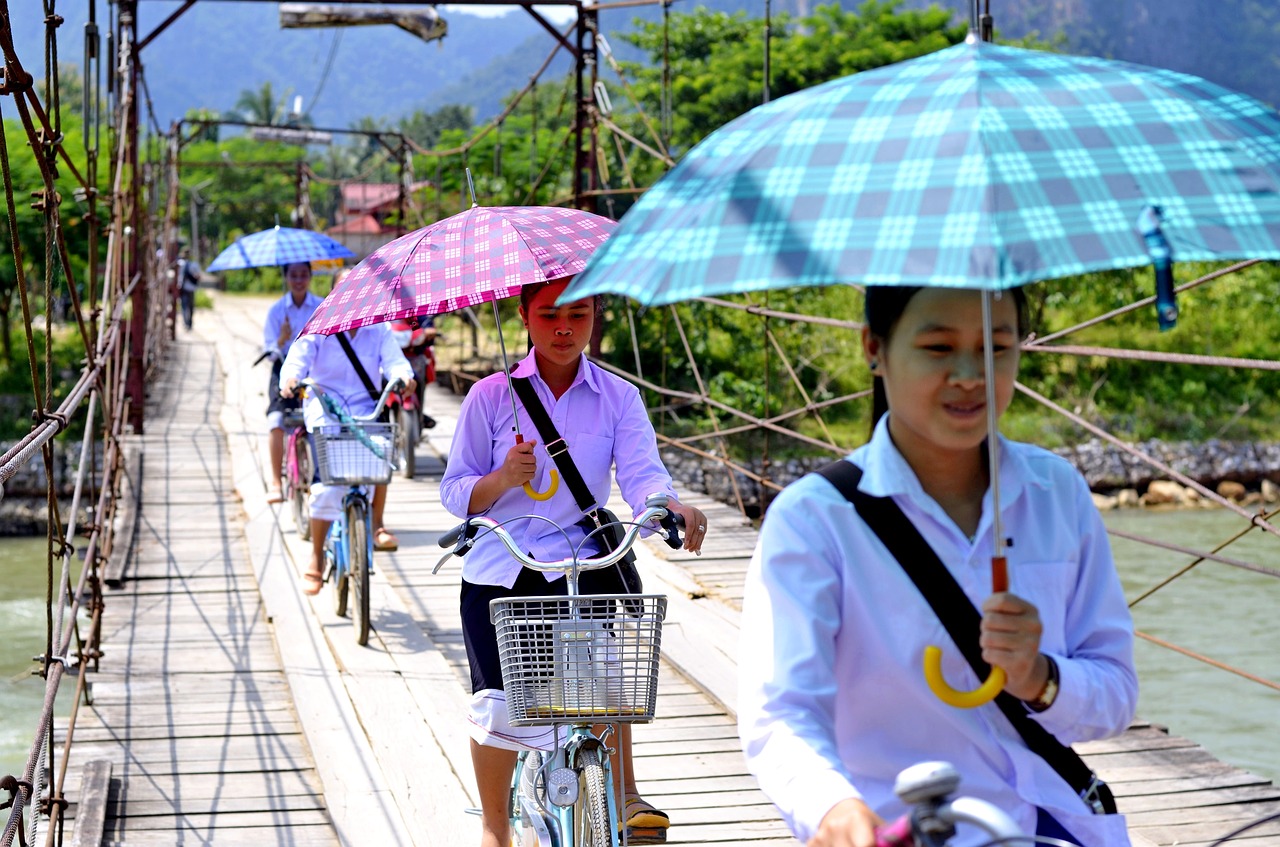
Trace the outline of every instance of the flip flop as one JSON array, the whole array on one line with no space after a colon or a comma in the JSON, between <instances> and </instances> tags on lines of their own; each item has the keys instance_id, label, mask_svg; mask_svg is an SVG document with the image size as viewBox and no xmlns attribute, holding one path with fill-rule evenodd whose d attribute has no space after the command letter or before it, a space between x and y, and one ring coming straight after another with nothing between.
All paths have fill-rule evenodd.
<instances>
[{"instance_id":1,"label":"flip flop","mask_svg":"<svg viewBox=\"0 0 1280 847\"><path fill-rule=\"evenodd\" d=\"M311 572L307 572L302 575L303 581L303 593L308 596L316 596L320 591L323 584L323 575Z\"/></svg>"},{"instance_id":2,"label":"flip flop","mask_svg":"<svg viewBox=\"0 0 1280 847\"><path fill-rule=\"evenodd\" d=\"M670 818L666 813L659 810L639 796L630 796L625 799L624 805L625 825L631 830L664 830L670 826Z\"/></svg>"},{"instance_id":3,"label":"flip flop","mask_svg":"<svg viewBox=\"0 0 1280 847\"><path fill-rule=\"evenodd\" d=\"M380 528L375 531L374 544L375 551L397 551L399 546L398 538L392 533L384 528Z\"/></svg>"},{"instance_id":4,"label":"flip flop","mask_svg":"<svg viewBox=\"0 0 1280 847\"><path fill-rule=\"evenodd\" d=\"M273 487L268 494L267 501L268 504L278 504L283 502L283 495L281 487Z\"/></svg>"}]
</instances>

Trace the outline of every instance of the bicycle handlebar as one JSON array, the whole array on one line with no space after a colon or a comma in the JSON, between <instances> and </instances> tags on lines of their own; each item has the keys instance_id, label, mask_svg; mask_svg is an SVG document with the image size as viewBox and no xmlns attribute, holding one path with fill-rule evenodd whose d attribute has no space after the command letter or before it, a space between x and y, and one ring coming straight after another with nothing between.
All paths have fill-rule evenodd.
<instances>
[{"instance_id":1,"label":"bicycle handlebar","mask_svg":"<svg viewBox=\"0 0 1280 847\"><path fill-rule=\"evenodd\" d=\"M992 844L1027 842L1028 838L1009 815L988 802L977 798L963 796L952 799L947 797L959 787L960 775L952 765L946 762L921 762L902 771L895 782L894 790L903 801L913 805L912 812L877 830L876 847L913 847L918 844L925 845L943 844L955 834L955 825L961 823L976 826L992 836Z\"/></svg>"},{"instance_id":2,"label":"bicycle handlebar","mask_svg":"<svg viewBox=\"0 0 1280 847\"><path fill-rule=\"evenodd\" d=\"M644 512L633 521L618 521L628 527L616 549L593 557L582 558L576 554L584 544L607 527L599 527L591 531L574 550L574 554L564 559L543 562L531 558L505 528L506 524L520 520L541 520L556 525L548 518L536 515L521 515L501 522L482 516L471 517L440 537L439 543L442 548L453 548L440 559L431 573L436 573L451 556L463 556L473 547L478 539L489 534L495 534L507 548L512 557L526 567L544 572L567 573L600 569L614 565L624 558L647 525L656 520L664 529L664 540L675 549L681 545L678 528L683 525L683 519L667 510L668 498L665 494L652 494L646 499Z\"/></svg>"},{"instance_id":3,"label":"bicycle handlebar","mask_svg":"<svg viewBox=\"0 0 1280 847\"><path fill-rule=\"evenodd\" d=\"M407 385L404 381L398 378L389 382L383 389L373 412L366 416L351 415L353 422L374 422L381 415L391 394L402 390ZM299 385L305 387L313 389L319 396L327 393L323 386L308 377L300 381Z\"/></svg>"}]
</instances>

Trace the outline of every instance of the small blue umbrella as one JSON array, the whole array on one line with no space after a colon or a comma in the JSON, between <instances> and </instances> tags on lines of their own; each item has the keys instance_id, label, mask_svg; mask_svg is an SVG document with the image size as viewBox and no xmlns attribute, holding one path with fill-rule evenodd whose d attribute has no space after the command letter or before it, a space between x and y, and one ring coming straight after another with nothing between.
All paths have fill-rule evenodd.
<instances>
[{"instance_id":1,"label":"small blue umbrella","mask_svg":"<svg viewBox=\"0 0 1280 847\"><path fill-rule=\"evenodd\" d=\"M282 227L278 225L273 228L243 236L221 252L206 269L210 272L268 266L277 266L295 262L312 261L353 257L354 253L339 242L319 232L295 228Z\"/></svg>"},{"instance_id":2,"label":"small blue umbrella","mask_svg":"<svg viewBox=\"0 0 1280 847\"><path fill-rule=\"evenodd\" d=\"M839 283L939 286L999 290L1039 280L1153 263L1162 278L1161 325L1173 316L1171 261L1280 258L1280 116L1258 101L1187 74L1094 58L1047 53L968 41L926 56L831 81L756 108L709 135L636 203L562 296L565 301L600 292L621 293L650 305L702 296Z\"/></svg>"}]
</instances>

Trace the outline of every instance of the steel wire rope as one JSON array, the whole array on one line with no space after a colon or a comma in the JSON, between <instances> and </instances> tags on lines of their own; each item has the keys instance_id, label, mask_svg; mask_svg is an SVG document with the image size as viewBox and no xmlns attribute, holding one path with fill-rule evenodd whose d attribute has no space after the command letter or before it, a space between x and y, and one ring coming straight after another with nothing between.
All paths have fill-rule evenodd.
<instances>
[{"instance_id":1,"label":"steel wire rope","mask_svg":"<svg viewBox=\"0 0 1280 847\"><path fill-rule=\"evenodd\" d=\"M335 32L323 70L315 92L302 115L310 115L319 99L327 82L343 34L345 30L339 27Z\"/></svg>"},{"instance_id":2,"label":"steel wire rope","mask_svg":"<svg viewBox=\"0 0 1280 847\"><path fill-rule=\"evenodd\" d=\"M719 419L710 403L711 398L704 382L681 318L677 309L673 304L670 308L676 328L682 343L686 357L689 363L700 394L699 399L708 405L708 410L713 430L719 432ZM736 475L731 472L729 478L732 491L740 513L745 514L745 506ZM720 448L726 460L729 456L727 443L720 438Z\"/></svg>"},{"instance_id":3,"label":"steel wire rope","mask_svg":"<svg viewBox=\"0 0 1280 847\"><path fill-rule=\"evenodd\" d=\"M562 47L559 41L537 70L531 77L529 82L512 97L498 116L482 127L479 131L460 146L444 150L426 149L408 137L406 141L413 150L420 155L431 157L446 157L465 153L477 144L511 114L523 99L534 88L537 79L549 66ZM563 34L566 35L573 30L572 26Z\"/></svg>"}]
</instances>

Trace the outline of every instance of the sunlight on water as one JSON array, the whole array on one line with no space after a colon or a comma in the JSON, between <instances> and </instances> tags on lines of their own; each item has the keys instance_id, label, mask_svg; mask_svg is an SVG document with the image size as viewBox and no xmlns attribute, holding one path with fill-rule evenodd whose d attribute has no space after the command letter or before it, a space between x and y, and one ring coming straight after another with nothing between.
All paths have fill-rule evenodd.
<instances>
[{"instance_id":1,"label":"sunlight on water","mask_svg":"<svg viewBox=\"0 0 1280 847\"><path fill-rule=\"evenodd\" d=\"M1280 783L1280 735L1274 727L1280 712L1280 692L1139 638L1136 648L1140 685L1139 716L1201 744L1220 759ZM1280 652L1275 645L1275 620L1280 607L1280 579L1215 562L1205 562L1133 608L1136 629L1274 683L1280 683ZM1108 527L1204 551L1212 550L1246 525L1242 518L1219 511L1113 512L1105 516ZM1190 563L1191 557L1112 537L1112 545L1128 598L1132 599ZM1280 571L1280 538L1255 529L1220 553L1224 556Z\"/></svg>"},{"instance_id":2,"label":"sunlight on water","mask_svg":"<svg viewBox=\"0 0 1280 847\"><path fill-rule=\"evenodd\" d=\"M0 643L5 646L0 652L0 723L0 774L21 774L33 739L44 695L43 680L28 673L35 665L30 658L44 652L46 629L45 594L45 539L0 538Z\"/></svg>"}]
</instances>

